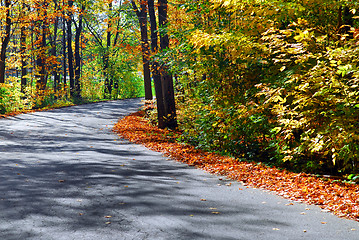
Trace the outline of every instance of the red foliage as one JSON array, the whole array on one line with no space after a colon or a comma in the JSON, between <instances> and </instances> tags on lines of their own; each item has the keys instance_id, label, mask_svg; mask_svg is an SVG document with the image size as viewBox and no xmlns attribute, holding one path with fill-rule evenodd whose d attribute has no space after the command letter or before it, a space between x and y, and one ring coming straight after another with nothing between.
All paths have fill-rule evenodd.
<instances>
[{"instance_id":1,"label":"red foliage","mask_svg":"<svg viewBox=\"0 0 359 240\"><path fill-rule=\"evenodd\" d=\"M239 162L233 158L221 156L217 154L203 151L191 146L176 142L181 133L160 129L149 124L147 120L143 118L143 112L138 112L119 120L113 130L123 137L133 142L142 144L152 150L161 152L174 159L205 170L211 173L224 175L231 179L239 181L245 185L270 190L287 199L318 205L322 208L332 212L338 216L347 218L359 221L359 186L357 185L338 182L334 182L316 177L303 173L298 174L275 168L266 167L262 164L243 162Z\"/></svg>"}]
</instances>

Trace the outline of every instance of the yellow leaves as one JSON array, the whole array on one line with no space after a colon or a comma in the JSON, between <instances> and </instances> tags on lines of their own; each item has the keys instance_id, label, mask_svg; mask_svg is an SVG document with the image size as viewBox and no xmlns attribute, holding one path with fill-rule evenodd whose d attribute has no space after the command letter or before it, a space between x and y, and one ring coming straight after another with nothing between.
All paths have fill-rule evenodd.
<instances>
[{"instance_id":1,"label":"yellow leaves","mask_svg":"<svg viewBox=\"0 0 359 240\"><path fill-rule=\"evenodd\" d=\"M298 25L307 26L308 25L308 21L304 19L300 18L297 19L297 23Z\"/></svg>"},{"instance_id":2,"label":"yellow leaves","mask_svg":"<svg viewBox=\"0 0 359 240\"><path fill-rule=\"evenodd\" d=\"M239 0L211 0L209 1L213 4L212 7L214 9L221 8L221 7L229 9L237 9L242 6L243 1Z\"/></svg>"},{"instance_id":3,"label":"yellow leaves","mask_svg":"<svg viewBox=\"0 0 359 240\"><path fill-rule=\"evenodd\" d=\"M195 51L198 55L198 60L202 57L206 58L205 61L209 58L212 62L214 59L214 53L221 53L234 64L235 64L240 68L247 68L247 64L246 61L254 61L258 56L256 51L252 50L256 48L261 48L262 46L251 41L252 40L243 34L239 33L226 32L224 31L220 33L214 33L210 30L206 31L197 29L189 38L189 42L195 47ZM211 48L212 52L207 52L205 56L200 50L209 50ZM243 63L237 64L237 60L239 60Z\"/></svg>"},{"instance_id":4,"label":"yellow leaves","mask_svg":"<svg viewBox=\"0 0 359 240\"><path fill-rule=\"evenodd\" d=\"M312 40L313 37L314 39L314 35L313 31L312 31L308 29L307 29L303 31L300 31L298 35L294 37L295 40L299 42L308 41Z\"/></svg>"},{"instance_id":5,"label":"yellow leaves","mask_svg":"<svg viewBox=\"0 0 359 240\"><path fill-rule=\"evenodd\" d=\"M192 36L191 35L190 42L198 49L199 49L203 47L206 49L213 46L214 47L221 47L232 38L232 34L230 33L224 33L220 34L208 33L204 31L197 29Z\"/></svg>"}]
</instances>

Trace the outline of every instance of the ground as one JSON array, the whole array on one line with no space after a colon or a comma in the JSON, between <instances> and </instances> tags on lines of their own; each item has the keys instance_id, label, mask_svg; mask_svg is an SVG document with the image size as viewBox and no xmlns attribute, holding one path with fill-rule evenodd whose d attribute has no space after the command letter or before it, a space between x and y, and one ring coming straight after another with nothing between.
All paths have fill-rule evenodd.
<instances>
[{"instance_id":1,"label":"ground","mask_svg":"<svg viewBox=\"0 0 359 240\"><path fill-rule=\"evenodd\" d=\"M241 183L203 171L192 166L172 160L141 145L135 144L121 138L111 131L118 119L138 110L141 105L141 99L132 99L84 105L48 111L24 114L0 120L0 215L0 239L182 239L332 239L358 239L359 222L339 218L315 206L288 200L269 192L245 186Z\"/></svg>"}]
</instances>

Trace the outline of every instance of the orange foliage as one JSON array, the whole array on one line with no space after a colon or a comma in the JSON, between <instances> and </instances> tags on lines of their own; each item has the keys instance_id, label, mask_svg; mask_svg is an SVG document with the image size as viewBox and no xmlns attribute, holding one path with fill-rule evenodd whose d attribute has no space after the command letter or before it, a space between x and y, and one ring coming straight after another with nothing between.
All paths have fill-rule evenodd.
<instances>
[{"instance_id":1,"label":"orange foliage","mask_svg":"<svg viewBox=\"0 0 359 240\"><path fill-rule=\"evenodd\" d=\"M303 173L299 174L265 166L261 164L245 162L240 162L233 158L221 156L214 153L205 152L192 146L176 142L181 133L160 129L151 125L147 120L143 118L144 112L140 111L122 119L115 125L114 130L116 133L132 142L143 144L150 149L160 152L174 159L205 170L214 174L220 174L234 180L240 181L245 185L264 189L275 192L279 195L290 200L303 202L318 205L322 208L332 212L338 216L359 221L359 186L340 182L334 182L329 179L324 179Z\"/></svg>"}]
</instances>

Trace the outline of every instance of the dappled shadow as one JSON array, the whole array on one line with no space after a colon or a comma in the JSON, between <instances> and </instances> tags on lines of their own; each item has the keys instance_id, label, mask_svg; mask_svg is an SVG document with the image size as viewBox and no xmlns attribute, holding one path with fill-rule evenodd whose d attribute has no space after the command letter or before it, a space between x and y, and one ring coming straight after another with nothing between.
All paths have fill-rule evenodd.
<instances>
[{"instance_id":1,"label":"dappled shadow","mask_svg":"<svg viewBox=\"0 0 359 240\"><path fill-rule=\"evenodd\" d=\"M79 106L38 113L22 115L0 121L0 224L0 239L161 239L279 239L283 232L273 231L273 228L285 229L289 232L296 228L295 224L288 222L288 218L297 216L295 211L287 211L284 218L278 218L278 213L284 211L278 204L264 209L259 203L263 201L259 192L251 196L243 190L239 191L237 185L226 186L223 180L183 164L168 160L159 154L120 139L111 132L111 128L118 118L136 110L140 104L138 100L127 100Z\"/></svg>"},{"instance_id":2,"label":"dappled shadow","mask_svg":"<svg viewBox=\"0 0 359 240\"><path fill-rule=\"evenodd\" d=\"M196 224L199 228L210 225L214 225L219 228L235 225L243 231L256 231L258 226L286 226L285 222L261 219L261 213L253 206L247 204L235 206L223 203L219 206L215 203L200 201L201 193L186 193L186 189L194 187L188 186L188 182L198 182L202 176L188 174L189 167L183 165L161 160L159 155L146 152L146 156L139 153L129 154L118 160L116 154L110 155L108 159L54 161L47 159L29 157L25 160L7 160L7 164L1 164L0 188L1 196L0 205L1 219L12 222L11 226L1 227L0 237L5 235L5 239L15 239L29 234L36 237L36 232L27 231L19 235L19 226L23 224L30 224L39 219L36 225L44 231L49 226L49 232L54 226L69 231L80 231L87 232L105 227L107 222L112 222L110 227L122 232L137 230L144 231L138 224L138 217L144 218L145 224L158 224L158 229L177 235L176 239L185 239L190 236L206 239L226 239L224 232L213 236L214 232L201 233L189 227ZM248 217L256 219L252 221L232 223L231 216L244 220ZM226 219L212 213L210 206L217 208ZM195 187L204 188L201 183ZM200 225L195 219L201 219ZM175 221L171 225L167 221Z\"/></svg>"}]
</instances>

